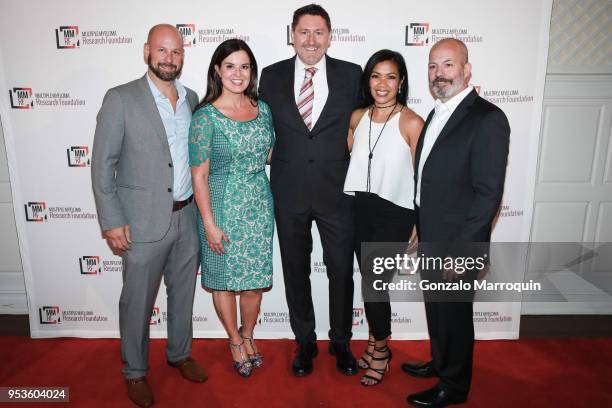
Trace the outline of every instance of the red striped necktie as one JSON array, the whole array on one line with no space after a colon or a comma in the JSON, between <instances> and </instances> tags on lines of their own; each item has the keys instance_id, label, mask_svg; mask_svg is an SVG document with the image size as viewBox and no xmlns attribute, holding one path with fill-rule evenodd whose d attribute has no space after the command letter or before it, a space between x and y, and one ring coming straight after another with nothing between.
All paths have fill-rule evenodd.
<instances>
[{"instance_id":1,"label":"red striped necktie","mask_svg":"<svg viewBox=\"0 0 612 408\"><path fill-rule=\"evenodd\" d=\"M314 88L312 79L318 69L314 67L305 68L305 77L300 89L297 105L299 111L305 123L310 131L312 128L312 114L314 95Z\"/></svg>"}]
</instances>

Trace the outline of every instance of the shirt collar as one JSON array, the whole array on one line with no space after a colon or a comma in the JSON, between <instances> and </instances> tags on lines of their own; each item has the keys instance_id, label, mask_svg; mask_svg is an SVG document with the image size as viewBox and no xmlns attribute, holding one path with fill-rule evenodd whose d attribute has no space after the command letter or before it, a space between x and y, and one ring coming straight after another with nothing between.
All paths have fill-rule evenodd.
<instances>
[{"instance_id":1,"label":"shirt collar","mask_svg":"<svg viewBox=\"0 0 612 408\"><path fill-rule=\"evenodd\" d=\"M166 96L161 93L155 84L150 77L148 71L145 75L151 91L155 99L167 99ZM184 99L186 95L186 89L178 80L174 80L174 84L177 90L178 96L178 100Z\"/></svg>"},{"instance_id":2,"label":"shirt collar","mask_svg":"<svg viewBox=\"0 0 612 408\"><path fill-rule=\"evenodd\" d=\"M296 54L295 63L295 72L300 75L302 79L305 74L304 72L307 67L300 59ZM326 57L324 54L323 58L313 66L317 69L315 76L326 72Z\"/></svg>"},{"instance_id":3,"label":"shirt collar","mask_svg":"<svg viewBox=\"0 0 612 408\"><path fill-rule=\"evenodd\" d=\"M449 101L443 102L438 99L435 102L435 108L437 114L441 108L445 108L451 115L457 107L474 88L469 84L468 87L453 97Z\"/></svg>"}]
</instances>

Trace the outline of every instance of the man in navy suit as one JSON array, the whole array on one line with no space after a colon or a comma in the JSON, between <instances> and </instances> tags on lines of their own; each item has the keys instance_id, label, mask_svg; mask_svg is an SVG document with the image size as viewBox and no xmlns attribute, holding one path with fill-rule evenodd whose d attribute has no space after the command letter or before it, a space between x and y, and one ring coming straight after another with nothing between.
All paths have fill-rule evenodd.
<instances>
[{"instance_id":1,"label":"man in navy suit","mask_svg":"<svg viewBox=\"0 0 612 408\"><path fill-rule=\"evenodd\" d=\"M352 110L358 106L361 68L354 64L329 57L326 53L331 41L331 25L328 13L321 6L310 4L295 11L292 23L293 45L297 56L268 66L262 71L259 90L261 98L271 106L276 137L271 166L271 181L285 286L291 326L300 347L292 365L295 376L305 376L313 370L312 360L317 354L314 311L310 283L310 256L312 249L311 224L315 220L320 234L324 261L329 279L330 353L336 356L338 369L348 375L357 374L357 365L348 345L352 335L353 279L353 226L352 197L343 194L343 186L350 158L347 143L348 126Z\"/></svg>"},{"instance_id":2,"label":"man in navy suit","mask_svg":"<svg viewBox=\"0 0 612 408\"><path fill-rule=\"evenodd\" d=\"M469 83L471 76L471 65L468 61L468 50L463 42L451 38L441 40L432 47L429 56L428 74L430 91L435 100L435 109L429 114L417 146L415 172L417 228L421 245L431 252L432 247L437 256L441 249L446 255L455 254L458 248L483 248L490 240L492 224L502 199L509 146L510 129L506 116L499 108L480 97ZM408 396L408 403L421 407L437 407L466 402L471 383L474 336L472 296L468 293L458 293L443 299L435 299L425 293L425 304L432 360L426 363L406 363L401 366L407 374L418 377L439 377L439 381L433 388ZM438 280L458 279L454 272L448 270L443 277L441 271L421 271L422 277Z\"/></svg>"}]
</instances>

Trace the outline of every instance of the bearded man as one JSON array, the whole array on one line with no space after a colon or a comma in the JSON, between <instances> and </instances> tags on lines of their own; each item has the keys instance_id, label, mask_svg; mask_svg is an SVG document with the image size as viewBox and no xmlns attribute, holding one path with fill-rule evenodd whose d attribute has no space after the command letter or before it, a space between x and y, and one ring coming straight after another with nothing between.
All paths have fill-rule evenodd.
<instances>
[{"instance_id":1,"label":"bearded man","mask_svg":"<svg viewBox=\"0 0 612 408\"><path fill-rule=\"evenodd\" d=\"M502 200L509 147L510 128L505 114L496 106L481 98L469 83L472 70L466 45L457 39L447 38L439 41L430 50L428 68L429 89L435 100L435 107L428 116L417 145L415 167L415 207L420 252L449 255L461 248L469 248L470 253L479 248L488 248L494 218ZM424 293L424 297L432 360L426 363L404 363L401 368L408 374L417 377L438 377L439 381L433 388L408 396L408 403L421 407L438 407L466 402L471 385L474 337L473 312L473 293L460 292L441 295ZM458 270L421 270L421 278L438 281L469 278L472 272L462 275Z\"/></svg>"},{"instance_id":2,"label":"bearded man","mask_svg":"<svg viewBox=\"0 0 612 408\"><path fill-rule=\"evenodd\" d=\"M168 364L178 369L183 377L195 383L207 380L203 370L191 357L193 303L199 256L199 248L188 155L188 134L192 110L198 102L196 93L178 82L184 59L183 39L175 27L166 23L151 27L144 48L144 60L148 67L147 73L139 79L111 89L107 92L97 118L92 157L92 183L101 228L111 250L123 259L123 285L119 303L119 320L124 375L129 398L140 407L153 405L153 393L146 378L148 369L149 323L162 276L167 288L168 339L166 353Z\"/></svg>"}]
</instances>

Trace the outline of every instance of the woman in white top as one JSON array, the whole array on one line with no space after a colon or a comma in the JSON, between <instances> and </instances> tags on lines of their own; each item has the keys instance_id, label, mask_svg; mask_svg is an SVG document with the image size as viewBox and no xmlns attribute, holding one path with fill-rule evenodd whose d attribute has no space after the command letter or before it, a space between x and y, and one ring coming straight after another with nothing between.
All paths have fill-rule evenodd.
<instances>
[{"instance_id":1,"label":"woman in white top","mask_svg":"<svg viewBox=\"0 0 612 408\"><path fill-rule=\"evenodd\" d=\"M361 269L361 242L412 242L416 240L414 205L414 173L413 164L417 142L423 127L423 119L406 106L408 84L406 64L401 54L390 50L380 50L371 56L364 69L362 80L362 91L367 107L354 111L351 118L348 139L351 158L344 187L344 193L354 195L356 250L358 261ZM368 386L379 384L389 366L392 354L387 344L391 331L391 310L388 292L378 293L375 300L368 293L374 292L369 287L375 279L386 279L383 275L374 275L371 268L363 268L362 273L362 290L364 294L365 311L370 331L368 345L359 361L360 368L367 370L361 380L361 385Z\"/></svg>"}]
</instances>

